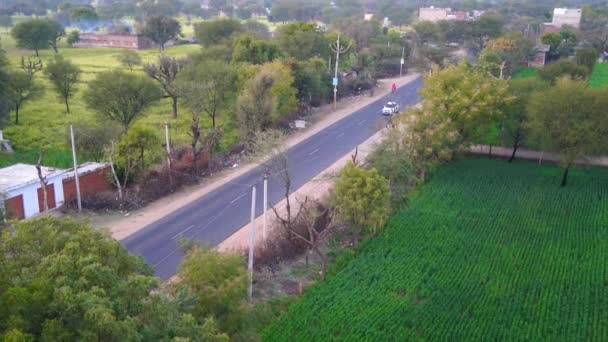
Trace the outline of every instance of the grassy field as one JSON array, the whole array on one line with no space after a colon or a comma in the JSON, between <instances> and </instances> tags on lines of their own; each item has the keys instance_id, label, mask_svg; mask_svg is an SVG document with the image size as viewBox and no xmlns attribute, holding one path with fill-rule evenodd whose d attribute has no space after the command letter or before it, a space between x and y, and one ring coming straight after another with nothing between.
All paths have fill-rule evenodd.
<instances>
[{"instance_id":1,"label":"grassy field","mask_svg":"<svg viewBox=\"0 0 608 342\"><path fill-rule=\"evenodd\" d=\"M608 248L608 171L601 169L575 170L567 188L558 187L561 172L560 168L521 162L510 163L481 159L467 159L441 168L413 198L409 209L394 215L384 230L361 247L359 255L337 274L306 292L281 319L267 329L264 336L267 341L354 340L379 341L446 340L508 340L583 341L608 339Z\"/></svg>"},{"instance_id":2,"label":"grassy field","mask_svg":"<svg viewBox=\"0 0 608 342\"><path fill-rule=\"evenodd\" d=\"M589 80L589 87L594 88L599 88L608 86L608 63L597 63L594 68Z\"/></svg>"},{"instance_id":3,"label":"grassy field","mask_svg":"<svg viewBox=\"0 0 608 342\"><path fill-rule=\"evenodd\" d=\"M534 77L538 77L538 69L533 67L523 67L519 69L512 75L512 79L523 78Z\"/></svg>"},{"instance_id":4,"label":"grassy field","mask_svg":"<svg viewBox=\"0 0 608 342\"><path fill-rule=\"evenodd\" d=\"M67 143L67 127L71 124L96 122L103 123L103 119L99 117L84 104L82 97L88 82L94 78L99 72L122 67L115 59L121 50L115 49L80 49L70 48L62 44L59 53L79 66L83 72L77 93L70 104L71 113L67 114L64 107L51 86L42 73L36 75L39 82L44 85L45 92L42 97L26 102L20 111L20 125L15 125L13 116L8 126L4 128L5 137L11 141L15 149L25 155L31 155L34 150L42 149L53 154L69 153L69 147ZM159 137L164 137L163 123L168 120L172 125L172 138L175 143L185 142L189 139L187 134L190 123L189 115L184 107L180 106L180 114L176 120L171 117L171 103L169 99L164 99L157 104L148 109L143 117L135 124L150 127L158 132ZM17 48L13 39L0 27L0 43L7 54L13 67L18 67L21 56L33 56L33 51L25 51ZM167 48L165 54L172 56L184 56L200 51L200 45L182 45ZM138 51L144 63L152 63L156 61L158 54L158 50L150 50ZM27 161L32 158L24 158L20 156L0 156L0 165L14 161ZM64 158L49 158L50 166L67 167L62 161L69 161L69 154ZM44 64L53 57L53 50L42 50L40 57ZM228 133L223 142L226 147L235 141L234 134ZM163 155L162 146L159 146L158 154ZM142 73L141 69L132 72ZM224 124L229 127L229 122Z\"/></svg>"}]
</instances>

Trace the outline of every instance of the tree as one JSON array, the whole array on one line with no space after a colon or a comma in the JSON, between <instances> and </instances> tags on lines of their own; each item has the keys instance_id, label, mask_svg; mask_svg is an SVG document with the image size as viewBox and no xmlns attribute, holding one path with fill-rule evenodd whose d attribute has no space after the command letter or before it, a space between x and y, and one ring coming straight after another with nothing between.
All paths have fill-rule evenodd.
<instances>
[{"instance_id":1,"label":"tree","mask_svg":"<svg viewBox=\"0 0 608 342\"><path fill-rule=\"evenodd\" d=\"M439 25L433 22L429 21L420 21L413 26L415 32L418 44L422 46L432 43L436 44L442 42L443 38Z\"/></svg>"},{"instance_id":2,"label":"tree","mask_svg":"<svg viewBox=\"0 0 608 342\"><path fill-rule=\"evenodd\" d=\"M20 70L13 70L9 72L9 97L11 100L12 105L15 111L15 124L19 125L19 110L26 101L34 99L42 95L44 90L34 79L32 76L25 72Z\"/></svg>"},{"instance_id":3,"label":"tree","mask_svg":"<svg viewBox=\"0 0 608 342\"><path fill-rule=\"evenodd\" d=\"M471 144L477 142L488 134L490 128L500 122L504 105L512 100L508 94L508 87L505 81L494 79L486 74L477 72L466 64L448 66L444 69L434 69L431 76L425 79L424 86L419 92L422 98L421 107L410 109L405 117L397 123L399 131L403 125L411 128L411 133L401 132L404 145L414 165L418 168L419 178L423 180L426 172L440 163L451 159L455 153L459 152Z\"/></svg>"},{"instance_id":4,"label":"tree","mask_svg":"<svg viewBox=\"0 0 608 342\"><path fill-rule=\"evenodd\" d=\"M308 202L308 198L306 198L303 203L300 203L301 211L301 220L304 225L306 230L304 232L292 231L294 238L306 244L309 251L313 251L317 254L321 261L321 277L324 281L326 277L327 255L321 249L321 244L326 241L330 234L338 227L329 208L317 201Z\"/></svg>"},{"instance_id":5,"label":"tree","mask_svg":"<svg viewBox=\"0 0 608 342\"><path fill-rule=\"evenodd\" d=\"M381 176L387 179L389 186L391 197L391 207L396 208L400 207L404 205L409 191L416 186L417 179L415 173L415 168L411 161L407 150L403 148L400 136L395 129L389 129L385 139L380 144L376 145L371 153L367 156L366 160L372 167L376 169Z\"/></svg>"},{"instance_id":6,"label":"tree","mask_svg":"<svg viewBox=\"0 0 608 342\"><path fill-rule=\"evenodd\" d=\"M553 63L549 64L538 70L538 73L541 78L552 83L555 83L557 79L563 76L567 76L571 78L585 79L589 74L590 70L584 65L577 65L575 61L568 59L561 59Z\"/></svg>"},{"instance_id":7,"label":"tree","mask_svg":"<svg viewBox=\"0 0 608 342\"><path fill-rule=\"evenodd\" d=\"M362 16L360 17L337 18L332 24L334 29L344 35L353 39L357 47L361 49L369 46L371 38L380 35L381 31L380 24L378 21L365 21Z\"/></svg>"},{"instance_id":8,"label":"tree","mask_svg":"<svg viewBox=\"0 0 608 342\"><path fill-rule=\"evenodd\" d=\"M124 67L130 69L128 70L133 71L133 68L142 64L142 60L139 54L135 51L127 49L123 49L116 58Z\"/></svg>"},{"instance_id":9,"label":"tree","mask_svg":"<svg viewBox=\"0 0 608 342\"><path fill-rule=\"evenodd\" d=\"M501 65L504 61L503 77L506 78L512 75L517 69L526 64L532 54L533 48L529 40L519 33L509 33L498 38L490 39L487 43L485 49L481 52L494 52L500 57ZM499 76L495 74L494 76Z\"/></svg>"},{"instance_id":10,"label":"tree","mask_svg":"<svg viewBox=\"0 0 608 342\"><path fill-rule=\"evenodd\" d=\"M559 47L562 42L562 39L559 33L552 32L554 33L546 33L542 36L541 37L541 42L546 45L550 47L548 54L553 57L559 57L559 50L558 52Z\"/></svg>"},{"instance_id":11,"label":"tree","mask_svg":"<svg viewBox=\"0 0 608 342\"><path fill-rule=\"evenodd\" d=\"M576 51L575 59L577 64L587 66L588 70L592 71L594 66L598 59L599 55L597 50L593 48L583 48Z\"/></svg>"},{"instance_id":12,"label":"tree","mask_svg":"<svg viewBox=\"0 0 608 342\"><path fill-rule=\"evenodd\" d=\"M143 258L130 255L122 245L107 234L84 223L71 219L61 219L45 216L37 219L10 223L0 235L0 300L4 305L0 306L0 336L6 338L19 336L27 340L105 340L200 340L203 335L215 341L226 340L209 317L202 318L199 323L179 301L191 299L186 296L177 297L167 295L159 290L158 279L154 277L152 269L144 263Z\"/></svg>"},{"instance_id":13,"label":"tree","mask_svg":"<svg viewBox=\"0 0 608 342\"><path fill-rule=\"evenodd\" d=\"M158 45L160 51L164 51L164 46L169 40L174 39L181 34L181 26L177 20L163 15L147 17L141 30L141 34L149 38Z\"/></svg>"},{"instance_id":14,"label":"tree","mask_svg":"<svg viewBox=\"0 0 608 342\"><path fill-rule=\"evenodd\" d=\"M198 113L205 113L211 121L212 130L217 128L217 117L220 111L226 108L228 104L234 89L235 77L230 66L225 63L218 61L208 61L190 67L179 77L178 92L184 99L186 106L192 111Z\"/></svg>"},{"instance_id":15,"label":"tree","mask_svg":"<svg viewBox=\"0 0 608 342\"><path fill-rule=\"evenodd\" d=\"M72 46L80 41L80 38L79 31L75 30L71 30L67 37L67 43L71 46Z\"/></svg>"},{"instance_id":16,"label":"tree","mask_svg":"<svg viewBox=\"0 0 608 342\"><path fill-rule=\"evenodd\" d=\"M91 81L84 95L85 102L90 109L96 112L103 117L114 121L120 124L123 128L126 133L134 121L142 115L144 110L153 103L159 100L162 95L160 90L153 81L146 77L132 74L117 70L112 70L99 73L94 80Z\"/></svg>"},{"instance_id":17,"label":"tree","mask_svg":"<svg viewBox=\"0 0 608 342\"><path fill-rule=\"evenodd\" d=\"M55 53L59 52L57 46L59 39L60 41L61 37L65 36L65 30L63 26L58 22L54 20L48 20L49 24L50 29L51 27L51 32L49 40L49 42Z\"/></svg>"},{"instance_id":18,"label":"tree","mask_svg":"<svg viewBox=\"0 0 608 342\"><path fill-rule=\"evenodd\" d=\"M97 162L101 162L104 158L105 150L111 143L113 141L117 140L121 132L119 128L112 124L104 123L105 124L91 123L83 123L75 125L75 141L79 154L83 155ZM66 136L66 142L70 144L70 137L68 133Z\"/></svg>"},{"instance_id":19,"label":"tree","mask_svg":"<svg viewBox=\"0 0 608 342\"><path fill-rule=\"evenodd\" d=\"M81 30L89 30L95 28L99 20L99 18L94 8L87 6L79 6L71 10L70 16L71 22Z\"/></svg>"},{"instance_id":20,"label":"tree","mask_svg":"<svg viewBox=\"0 0 608 342\"><path fill-rule=\"evenodd\" d=\"M320 28L314 23L297 22L279 26L277 34L278 44L282 51L299 60L306 60L313 57L320 57L326 59L330 52L329 46L329 42L324 36Z\"/></svg>"},{"instance_id":21,"label":"tree","mask_svg":"<svg viewBox=\"0 0 608 342\"><path fill-rule=\"evenodd\" d=\"M9 28L13 26L13 24L12 17L9 15L0 15L0 27L5 27L7 33L9 32Z\"/></svg>"},{"instance_id":22,"label":"tree","mask_svg":"<svg viewBox=\"0 0 608 342\"><path fill-rule=\"evenodd\" d=\"M250 35L243 35L233 40L232 63L239 63L264 64L279 58L283 55L278 46L273 42L263 39L258 39Z\"/></svg>"},{"instance_id":23,"label":"tree","mask_svg":"<svg viewBox=\"0 0 608 342\"><path fill-rule=\"evenodd\" d=\"M229 44L234 34L244 31L240 21L232 19L224 18L222 19L217 19L201 22L195 26L195 33L198 43L205 47L208 47L219 44Z\"/></svg>"},{"instance_id":24,"label":"tree","mask_svg":"<svg viewBox=\"0 0 608 342\"><path fill-rule=\"evenodd\" d=\"M387 180L379 174L376 169L365 170L357 166L353 162L349 162L341 172L335 184L335 195L333 201L337 217L341 221L353 225L352 229L357 232L354 237L358 239L358 230L363 227L367 226L371 228L374 233L383 225L390 213L390 193Z\"/></svg>"},{"instance_id":25,"label":"tree","mask_svg":"<svg viewBox=\"0 0 608 342\"><path fill-rule=\"evenodd\" d=\"M261 67L261 72L267 71L275 75L275 79L272 85L271 94L276 100L276 105L275 110L271 113L271 117L274 122L295 112L297 108L296 90L294 87L294 79L292 75L292 71L289 65L278 60L271 63L266 64Z\"/></svg>"},{"instance_id":26,"label":"tree","mask_svg":"<svg viewBox=\"0 0 608 342\"><path fill-rule=\"evenodd\" d=\"M51 82L59 96L65 103L67 113L70 113L69 100L75 93L77 90L77 84L80 79L81 72L80 68L68 60L66 60L60 55L56 55L53 61L49 62L44 72Z\"/></svg>"},{"instance_id":27,"label":"tree","mask_svg":"<svg viewBox=\"0 0 608 342\"><path fill-rule=\"evenodd\" d=\"M17 46L21 48L32 49L35 51L36 56L39 56L39 50L48 48L51 39L54 31L47 19L32 19L31 20L20 22L13 27L11 31L11 36L17 41Z\"/></svg>"},{"instance_id":28,"label":"tree","mask_svg":"<svg viewBox=\"0 0 608 342\"><path fill-rule=\"evenodd\" d=\"M277 106L276 102L276 98L272 95L271 90L276 78L276 74L266 70L259 72L255 77L248 82L245 88L238 98L236 104L236 109L237 119L241 140L247 144L253 139L253 134L257 131L262 130L268 127L272 121L271 116Z\"/></svg>"},{"instance_id":29,"label":"tree","mask_svg":"<svg viewBox=\"0 0 608 342\"><path fill-rule=\"evenodd\" d=\"M197 246L190 250L179 267L178 276L180 280L179 286L189 290L195 298L194 316L200 320L209 317L215 317L218 322L220 329L229 333L235 333L242 323L244 305L246 301L246 292L248 276L242 257L235 253L221 253L212 249L203 249Z\"/></svg>"},{"instance_id":30,"label":"tree","mask_svg":"<svg viewBox=\"0 0 608 342\"><path fill-rule=\"evenodd\" d=\"M297 96L300 106L309 106L311 105L317 107L323 103L330 91L330 84L328 77L325 73L327 69L327 62L320 58L316 57L305 61L297 61L291 65L292 72L294 79L294 86L297 91Z\"/></svg>"},{"instance_id":31,"label":"tree","mask_svg":"<svg viewBox=\"0 0 608 342\"><path fill-rule=\"evenodd\" d=\"M12 93L10 85L10 75L7 69L8 61L5 56L4 50L2 50L0 45L0 127L3 127L8 118L13 107L13 103Z\"/></svg>"},{"instance_id":32,"label":"tree","mask_svg":"<svg viewBox=\"0 0 608 342\"><path fill-rule=\"evenodd\" d=\"M527 106L530 98L533 93L547 89L550 85L546 82L535 78L520 78L511 80L509 87L509 91L513 101L507 105L504 111L503 130L504 135L511 141L513 147L513 151L508 163L513 161L516 155L517 150L526 138L527 132L525 126L528 122L529 115Z\"/></svg>"},{"instance_id":33,"label":"tree","mask_svg":"<svg viewBox=\"0 0 608 342\"><path fill-rule=\"evenodd\" d=\"M471 37L471 42L474 48L478 51L482 49L487 41L492 38L496 38L501 35L504 24L502 17L492 12L485 12L482 16L475 21L472 26Z\"/></svg>"},{"instance_id":34,"label":"tree","mask_svg":"<svg viewBox=\"0 0 608 342\"><path fill-rule=\"evenodd\" d=\"M583 6L583 14L580 27L582 32L583 42L593 47L601 52L608 50L608 16L600 11L601 6L595 10L588 6Z\"/></svg>"},{"instance_id":35,"label":"tree","mask_svg":"<svg viewBox=\"0 0 608 342\"><path fill-rule=\"evenodd\" d=\"M145 169L146 152L151 152L155 147L160 148L161 146L160 139L154 130L139 125L132 128L127 133L123 135L119 143L119 154L123 156L128 156L134 159L129 161L132 167L139 165L140 170L142 173ZM135 159L131 153L137 153Z\"/></svg>"},{"instance_id":36,"label":"tree","mask_svg":"<svg viewBox=\"0 0 608 342\"><path fill-rule=\"evenodd\" d=\"M588 89L585 80L574 80L567 77L561 77L557 82L555 86L536 93L530 99L528 110L530 114L528 126L532 138L544 148L559 153L561 157L561 165L564 170L561 186L566 186L569 169L578 158L592 154L605 151L608 137L608 115L605 109L608 104L608 93L604 90Z\"/></svg>"},{"instance_id":37,"label":"tree","mask_svg":"<svg viewBox=\"0 0 608 342\"><path fill-rule=\"evenodd\" d=\"M454 20L443 20L438 23L441 34L445 39L449 43L453 43L462 44L469 38L471 34L472 26L471 22L466 21Z\"/></svg>"},{"instance_id":38,"label":"tree","mask_svg":"<svg viewBox=\"0 0 608 342\"><path fill-rule=\"evenodd\" d=\"M188 59L179 59L161 55L159 56L158 65L152 64L145 64L144 69L145 73L160 84L165 93L165 97L170 97L172 101L173 118L177 118L177 106L179 95L176 85L176 80L180 72L190 63Z\"/></svg>"}]
</instances>

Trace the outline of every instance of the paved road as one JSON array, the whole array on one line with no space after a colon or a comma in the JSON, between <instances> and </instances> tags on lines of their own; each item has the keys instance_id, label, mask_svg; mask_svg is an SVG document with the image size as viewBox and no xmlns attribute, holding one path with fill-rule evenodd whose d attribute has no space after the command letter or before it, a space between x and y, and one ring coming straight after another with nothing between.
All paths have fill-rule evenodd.
<instances>
[{"instance_id":1,"label":"paved road","mask_svg":"<svg viewBox=\"0 0 608 342\"><path fill-rule=\"evenodd\" d=\"M262 170L256 168L194 201L171 214L151 224L121 242L131 253L142 255L146 262L155 267L157 276L167 278L175 274L182 258L177 246L179 236L197 240L201 243L216 245L224 240L246 224L249 220L251 203L250 185L261 181ZM384 97L358 110L293 147L288 152L288 156L293 192L299 188L374 134L386 125L385 119L380 113L381 107L389 98ZM418 90L423 84L419 78L398 89L396 94L390 96L400 102L402 109L418 102ZM276 180L271 177L269 181L268 199L270 203L277 203L283 199L283 189ZM262 213L262 186L258 186L256 203L258 203L256 216Z\"/></svg>"}]
</instances>

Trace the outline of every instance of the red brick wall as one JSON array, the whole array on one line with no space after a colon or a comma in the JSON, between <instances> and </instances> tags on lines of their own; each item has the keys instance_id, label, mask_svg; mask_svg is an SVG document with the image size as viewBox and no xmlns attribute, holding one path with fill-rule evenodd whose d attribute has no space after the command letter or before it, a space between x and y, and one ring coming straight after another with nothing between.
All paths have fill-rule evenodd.
<instances>
[{"instance_id":1,"label":"red brick wall","mask_svg":"<svg viewBox=\"0 0 608 342\"><path fill-rule=\"evenodd\" d=\"M6 200L5 203L6 215L12 219L24 219L25 217L24 209L23 196L19 195Z\"/></svg>"},{"instance_id":2,"label":"red brick wall","mask_svg":"<svg viewBox=\"0 0 608 342\"><path fill-rule=\"evenodd\" d=\"M94 34L81 34L79 42L74 44L75 47L108 47L132 49L144 49L153 47L155 45L147 37L128 34Z\"/></svg>"},{"instance_id":3,"label":"red brick wall","mask_svg":"<svg viewBox=\"0 0 608 342\"><path fill-rule=\"evenodd\" d=\"M48 209L52 209L56 207L54 184L50 184L46 186L47 190L47 199ZM37 189L37 191L39 208L39 212L44 212L44 192L42 188L43 187L41 187Z\"/></svg>"},{"instance_id":4,"label":"red brick wall","mask_svg":"<svg viewBox=\"0 0 608 342\"><path fill-rule=\"evenodd\" d=\"M114 189L108 178L110 168L106 166L106 168L94 171L83 175L79 175L79 179L81 196L98 192L111 191ZM76 187L74 177L63 180L64 199L66 203L76 199Z\"/></svg>"}]
</instances>

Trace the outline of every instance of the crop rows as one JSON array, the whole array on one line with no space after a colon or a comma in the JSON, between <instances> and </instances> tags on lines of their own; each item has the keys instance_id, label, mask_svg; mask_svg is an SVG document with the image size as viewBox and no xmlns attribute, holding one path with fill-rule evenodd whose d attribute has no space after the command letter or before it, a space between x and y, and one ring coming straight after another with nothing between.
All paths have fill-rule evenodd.
<instances>
[{"instance_id":1,"label":"crop rows","mask_svg":"<svg viewBox=\"0 0 608 342\"><path fill-rule=\"evenodd\" d=\"M420 340L608 340L608 172L604 170L575 170L568 187L559 188L560 169L521 162L509 165L501 161L469 159L443 167L412 201L409 209L395 215L381 234L363 245L358 257L336 275L306 292L302 298L291 306L289 312L265 332L265 340L346 340L393 341Z\"/></svg>"}]
</instances>

